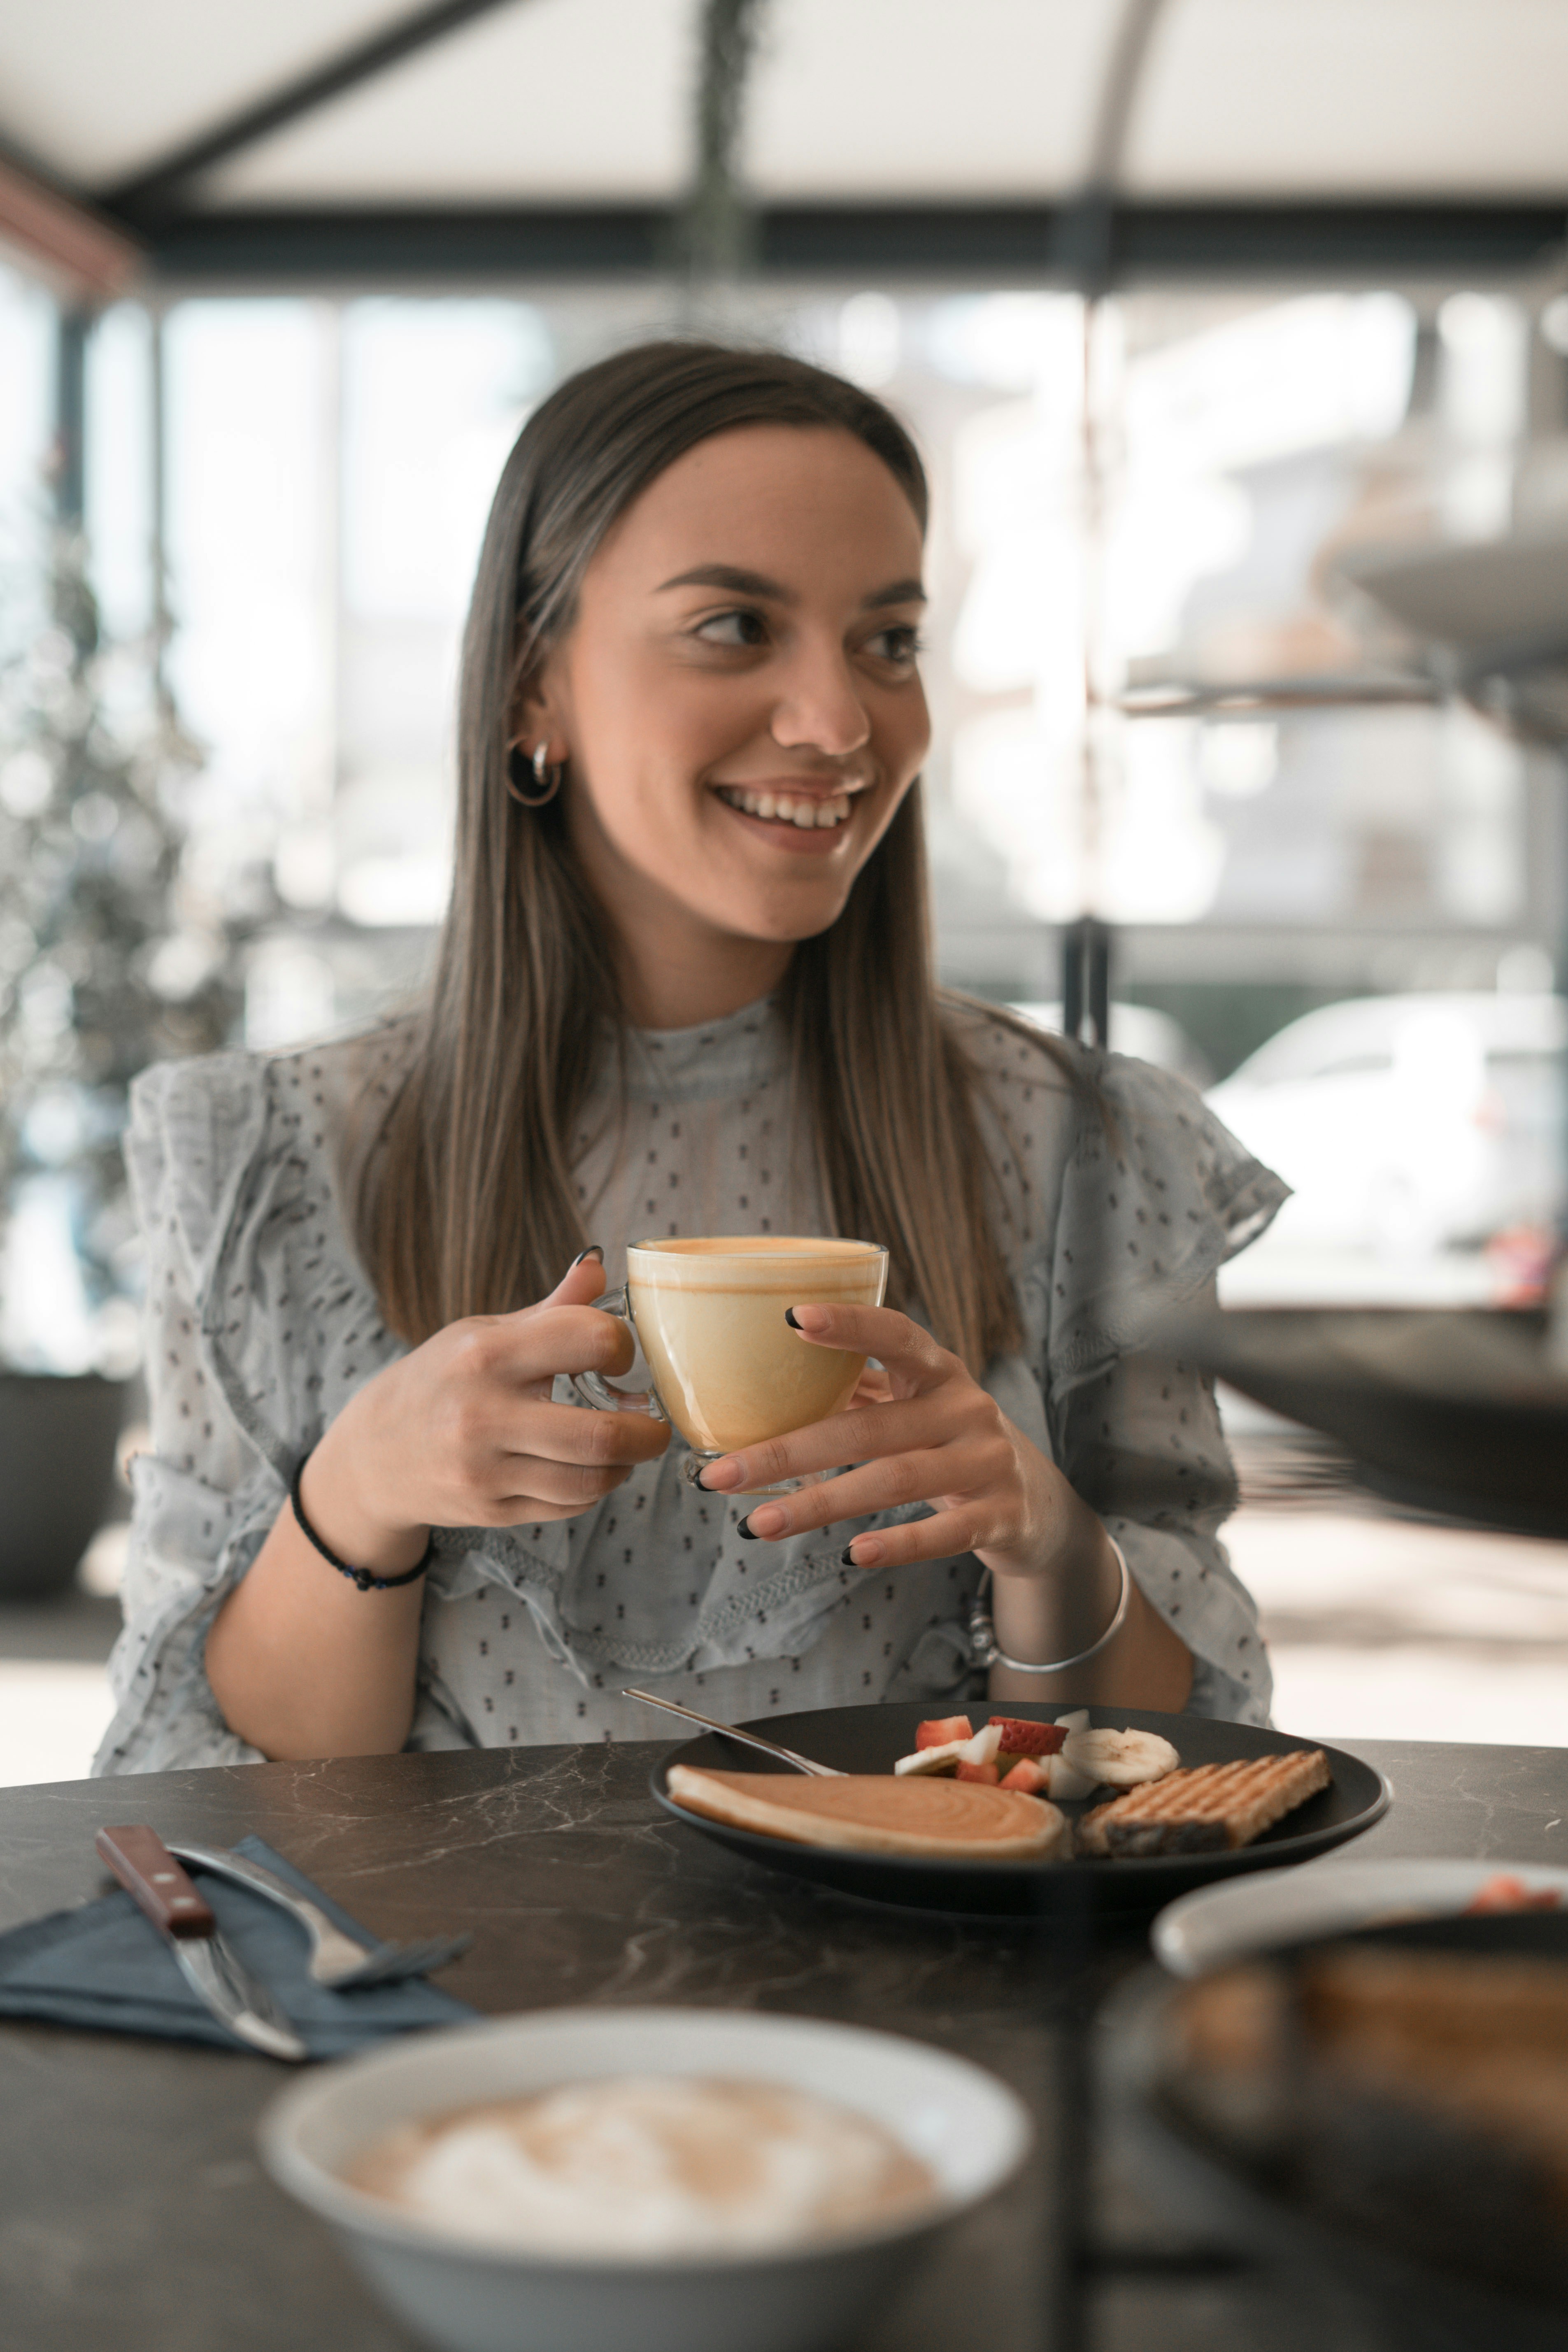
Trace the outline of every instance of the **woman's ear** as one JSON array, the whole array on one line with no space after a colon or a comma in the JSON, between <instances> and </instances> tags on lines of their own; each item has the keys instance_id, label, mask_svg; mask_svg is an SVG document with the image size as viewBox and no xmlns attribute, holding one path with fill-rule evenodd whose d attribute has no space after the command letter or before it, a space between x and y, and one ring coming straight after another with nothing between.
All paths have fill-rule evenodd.
<instances>
[{"instance_id":1,"label":"woman's ear","mask_svg":"<svg viewBox=\"0 0 1568 2352\"><path fill-rule=\"evenodd\" d=\"M559 697L552 673L553 666L548 655L519 677L510 698L509 723L509 742L522 746L529 753L542 740L552 743L564 733Z\"/></svg>"},{"instance_id":2,"label":"woman's ear","mask_svg":"<svg viewBox=\"0 0 1568 2352\"><path fill-rule=\"evenodd\" d=\"M539 683L536 676L520 685L511 697L508 722L509 743L531 750L535 740L548 731L548 719L543 698L539 690Z\"/></svg>"}]
</instances>

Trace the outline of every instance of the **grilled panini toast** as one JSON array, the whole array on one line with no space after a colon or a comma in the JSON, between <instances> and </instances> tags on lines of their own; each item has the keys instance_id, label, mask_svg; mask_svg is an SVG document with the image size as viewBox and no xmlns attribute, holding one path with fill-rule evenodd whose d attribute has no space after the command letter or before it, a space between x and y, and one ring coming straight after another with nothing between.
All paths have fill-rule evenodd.
<instances>
[{"instance_id":1,"label":"grilled panini toast","mask_svg":"<svg viewBox=\"0 0 1568 2352\"><path fill-rule=\"evenodd\" d=\"M1145 1857L1233 1850L1246 1845L1331 1780L1326 1758L1320 1748L1179 1770L1092 1810L1077 1825L1076 1846L1080 1855Z\"/></svg>"}]
</instances>

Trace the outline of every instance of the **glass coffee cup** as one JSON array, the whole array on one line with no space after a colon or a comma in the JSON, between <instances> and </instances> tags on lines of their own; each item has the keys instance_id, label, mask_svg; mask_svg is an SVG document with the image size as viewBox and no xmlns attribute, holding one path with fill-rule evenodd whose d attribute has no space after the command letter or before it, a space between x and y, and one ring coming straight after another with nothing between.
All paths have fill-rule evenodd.
<instances>
[{"instance_id":1,"label":"glass coffee cup","mask_svg":"<svg viewBox=\"0 0 1568 2352\"><path fill-rule=\"evenodd\" d=\"M682 1474L694 1484L707 1465L730 1453L792 1433L839 1412L852 1397L868 1359L808 1340L784 1321L785 1308L796 1304L880 1306L887 1287L888 1251L879 1245L847 1240L766 1235L647 1241L627 1248L627 1283L595 1304L628 1322L640 1344L652 1385L645 1393L618 1389L591 1370L573 1377L583 1401L601 1409L645 1408L670 1423L691 1448ZM750 1493L790 1492L803 1481L788 1480Z\"/></svg>"}]
</instances>

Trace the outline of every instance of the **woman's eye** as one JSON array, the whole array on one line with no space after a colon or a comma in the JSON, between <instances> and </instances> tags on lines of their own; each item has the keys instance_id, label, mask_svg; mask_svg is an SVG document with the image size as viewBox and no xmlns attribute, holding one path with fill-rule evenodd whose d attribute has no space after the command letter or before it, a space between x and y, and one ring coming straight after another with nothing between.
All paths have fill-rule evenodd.
<instances>
[{"instance_id":1,"label":"woman's eye","mask_svg":"<svg viewBox=\"0 0 1568 2352\"><path fill-rule=\"evenodd\" d=\"M880 658L900 667L911 667L924 648L919 631L910 625L899 625L879 632L869 643L869 649Z\"/></svg>"},{"instance_id":2,"label":"woman's eye","mask_svg":"<svg viewBox=\"0 0 1568 2352\"><path fill-rule=\"evenodd\" d=\"M761 614L748 609L739 609L710 616L698 625L695 634L705 643L729 647L748 649L756 647L766 640L766 625Z\"/></svg>"}]
</instances>

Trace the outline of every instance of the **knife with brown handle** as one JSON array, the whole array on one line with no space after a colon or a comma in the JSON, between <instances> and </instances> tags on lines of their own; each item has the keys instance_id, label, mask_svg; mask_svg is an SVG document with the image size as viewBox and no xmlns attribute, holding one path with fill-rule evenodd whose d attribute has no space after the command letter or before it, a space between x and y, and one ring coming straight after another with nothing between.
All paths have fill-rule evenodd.
<instances>
[{"instance_id":1,"label":"knife with brown handle","mask_svg":"<svg viewBox=\"0 0 1568 2352\"><path fill-rule=\"evenodd\" d=\"M123 1825L100 1828L95 1841L97 1852L141 1909L164 1935L186 1979L212 2013L233 2033L268 2054L290 2061L302 2061L310 2054L268 1990L251 1974L219 1934L215 1916L180 1864L149 1825Z\"/></svg>"}]
</instances>

